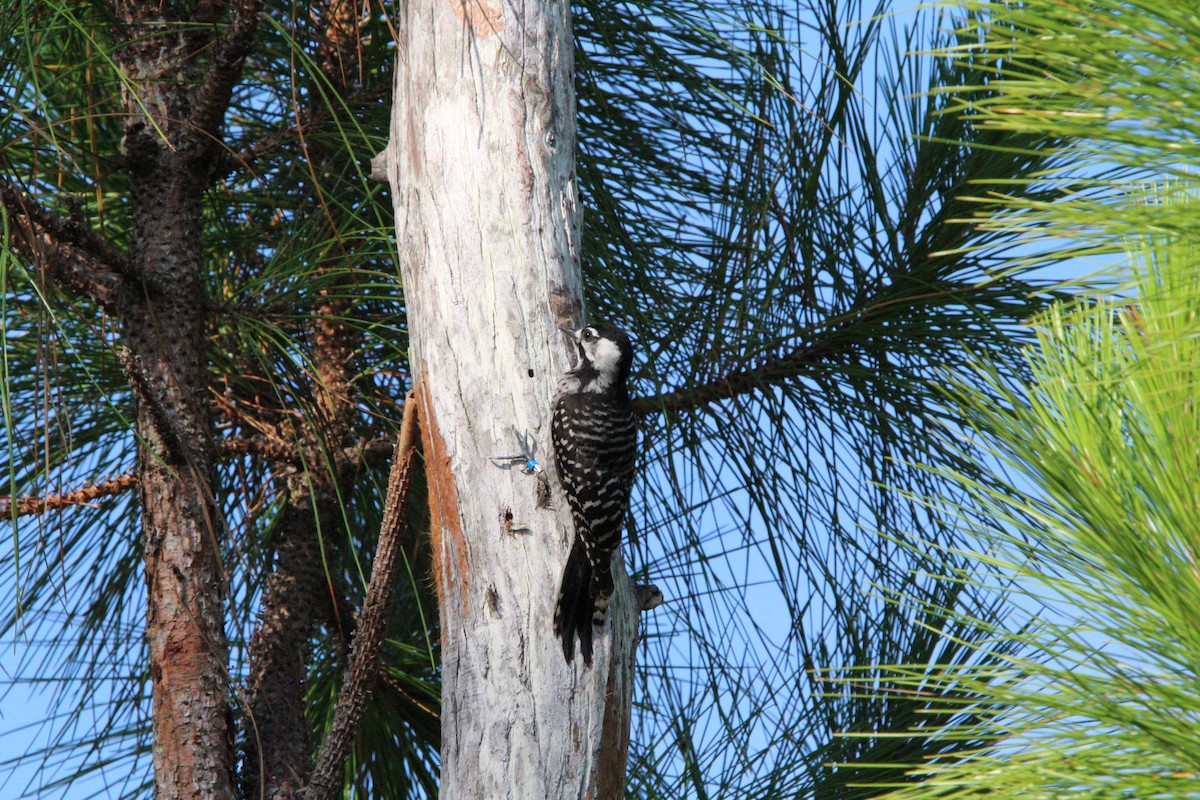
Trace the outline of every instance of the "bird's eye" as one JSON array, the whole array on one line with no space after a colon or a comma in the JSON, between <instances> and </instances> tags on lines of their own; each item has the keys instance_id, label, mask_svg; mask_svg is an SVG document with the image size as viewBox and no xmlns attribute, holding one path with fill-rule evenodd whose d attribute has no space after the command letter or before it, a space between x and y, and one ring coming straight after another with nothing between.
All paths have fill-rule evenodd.
<instances>
[{"instance_id":1,"label":"bird's eye","mask_svg":"<svg viewBox=\"0 0 1200 800\"><path fill-rule=\"evenodd\" d=\"M596 335L595 331L591 328L587 328L583 330L582 336L583 340L587 341L591 341Z\"/></svg>"}]
</instances>

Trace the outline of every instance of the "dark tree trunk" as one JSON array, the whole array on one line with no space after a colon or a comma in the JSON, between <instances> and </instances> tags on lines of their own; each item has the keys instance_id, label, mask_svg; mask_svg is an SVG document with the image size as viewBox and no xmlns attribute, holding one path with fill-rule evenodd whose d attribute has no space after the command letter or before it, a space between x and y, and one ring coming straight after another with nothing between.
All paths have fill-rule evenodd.
<instances>
[{"instance_id":1,"label":"dark tree trunk","mask_svg":"<svg viewBox=\"0 0 1200 800\"><path fill-rule=\"evenodd\" d=\"M218 549L225 530L214 500L213 433L206 409L205 345L207 338L204 294L201 279L200 191L179 161L144 123L135 122L128 131L127 144L133 182L134 262L143 280L126 286L119 308L128 371L136 394L137 474L140 485L148 601L147 635L149 643L153 697L154 757L157 800L172 798L228 798L231 790L231 758L228 722L228 650L224 626L226 593Z\"/></svg>"},{"instance_id":2,"label":"dark tree trunk","mask_svg":"<svg viewBox=\"0 0 1200 800\"><path fill-rule=\"evenodd\" d=\"M137 463L148 596L147 623L153 703L153 754L156 800L225 800L233 795L233 753L229 716L228 646L224 626L227 587L219 553L225 527L215 500L214 437L208 410L207 346L209 314L203 279L202 197L210 180L222 117L256 26L257 6L253 1L235 4L227 27L181 23L214 22L224 3L184 9L165 2L117 2L114 36L121 68L128 79L124 94L126 118L123 151L130 189L131 235L130 270L114 306L120 322L126 368L136 403Z\"/></svg>"}]
</instances>

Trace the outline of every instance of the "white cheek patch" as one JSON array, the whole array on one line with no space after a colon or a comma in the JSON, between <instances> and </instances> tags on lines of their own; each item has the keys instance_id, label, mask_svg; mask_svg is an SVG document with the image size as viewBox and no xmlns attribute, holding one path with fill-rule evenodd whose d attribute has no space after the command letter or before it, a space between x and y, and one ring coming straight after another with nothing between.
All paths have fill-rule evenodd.
<instances>
[{"instance_id":1,"label":"white cheek patch","mask_svg":"<svg viewBox=\"0 0 1200 800\"><path fill-rule=\"evenodd\" d=\"M603 392L616 380L621 358L620 348L613 341L606 339L599 339L592 343L585 344L584 346L591 364L598 374L597 378L586 388L588 391Z\"/></svg>"}]
</instances>

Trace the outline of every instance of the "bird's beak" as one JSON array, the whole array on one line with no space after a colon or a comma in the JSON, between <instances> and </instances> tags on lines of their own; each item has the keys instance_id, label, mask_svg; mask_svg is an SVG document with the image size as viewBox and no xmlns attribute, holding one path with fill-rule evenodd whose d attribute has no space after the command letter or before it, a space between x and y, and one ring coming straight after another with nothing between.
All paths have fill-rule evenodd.
<instances>
[{"instance_id":1,"label":"bird's beak","mask_svg":"<svg viewBox=\"0 0 1200 800\"><path fill-rule=\"evenodd\" d=\"M571 368L577 367L582 359L583 353L582 346L579 339L579 331L566 327L559 327L558 330L570 341L570 349Z\"/></svg>"}]
</instances>

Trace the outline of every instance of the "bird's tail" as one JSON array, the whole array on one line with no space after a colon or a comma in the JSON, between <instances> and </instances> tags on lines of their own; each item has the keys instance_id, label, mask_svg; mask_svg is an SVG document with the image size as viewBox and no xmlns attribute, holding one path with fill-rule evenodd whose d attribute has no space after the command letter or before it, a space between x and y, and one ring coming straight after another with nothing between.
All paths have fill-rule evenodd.
<instances>
[{"instance_id":1,"label":"bird's tail","mask_svg":"<svg viewBox=\"0 0 1200 800\"><path fill-rule=\"evenodd\" d=\"M592 569L581 541L576 536L564 571L554 616L554 632L562 640L563 652L568 663L573 660L575 636L579 638L580 651L587 666L592 664L593 616L596 611L592 596Z\"/></svg>"}]
</instances>

